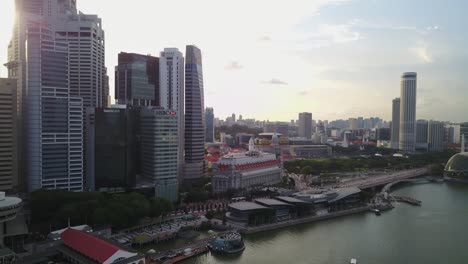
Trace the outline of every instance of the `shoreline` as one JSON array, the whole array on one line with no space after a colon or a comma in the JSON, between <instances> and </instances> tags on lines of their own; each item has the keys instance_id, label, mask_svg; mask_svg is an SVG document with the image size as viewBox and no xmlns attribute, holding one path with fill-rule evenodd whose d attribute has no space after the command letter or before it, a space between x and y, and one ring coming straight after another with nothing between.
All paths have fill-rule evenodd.
<instances>
[{"instance_id":1,"label":"shoreline","mask_svg":"<svg viewBox=\"0 0 468 264\"><path fill-rule=\"evenodd\" d=\"M368 205L356 208L330 213L323 215L317 215L294 219L282 222L264 225L252 227L239 228L238 230L241 234L246 235L269 231L297 225L311 223L344 216L366 212L369 212L371 208L376 208L382 211L392 209L393 207L391 204L381 205L377 207L369 204Z\"/></svg>"}]
</instances>

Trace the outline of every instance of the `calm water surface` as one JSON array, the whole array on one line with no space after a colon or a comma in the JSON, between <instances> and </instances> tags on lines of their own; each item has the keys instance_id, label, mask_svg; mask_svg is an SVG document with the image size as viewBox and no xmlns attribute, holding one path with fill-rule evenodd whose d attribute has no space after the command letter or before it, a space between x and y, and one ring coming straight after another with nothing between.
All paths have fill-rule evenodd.
<instances>
[{"instance_id":1,"label":"calm water surface","mask_svg":"<svg viewBox=\"0 0 468 264\"><path fill-rule=\"evenodd\" d=\"M324 263L337 264L344 264L349 263L350 258L357 258L359 264L403 264L407 263L416 264L468 264L468 185L441 183L429 183L425 184L405 185L395 190L392 194L409 196L423 201L421 208L401 203L396 205L395 209L383 213L379 216L369 213L287 228L275 231L247 236L245 237L246 249L240 256L217 256L209 253L183 262L183 264L222 263L257 263L320 264Z\"/></svg>"}]
</instances>

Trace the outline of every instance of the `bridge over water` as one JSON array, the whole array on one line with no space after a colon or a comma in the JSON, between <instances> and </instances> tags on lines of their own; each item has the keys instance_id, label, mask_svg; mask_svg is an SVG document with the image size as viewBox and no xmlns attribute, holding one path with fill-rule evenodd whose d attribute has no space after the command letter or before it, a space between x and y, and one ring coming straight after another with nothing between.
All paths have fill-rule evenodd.
<instances>
[{"instance_id":1,"label":"bridge over water","mask_svg":"<svg viewBox=\"0 0 468 264\"><path fill-rule=\"evenodd\" d=\"M400 181L409 179L429 174L430 170L427 166L422 168L418 168L399 171L392 172L381 175L376 175L367 177L363 179L352 180L347 182L344 184L340 185L340 187L357 187L361 189L365 189L385 185L391 183L400 182Z\"/></svg>"}]
</instances>

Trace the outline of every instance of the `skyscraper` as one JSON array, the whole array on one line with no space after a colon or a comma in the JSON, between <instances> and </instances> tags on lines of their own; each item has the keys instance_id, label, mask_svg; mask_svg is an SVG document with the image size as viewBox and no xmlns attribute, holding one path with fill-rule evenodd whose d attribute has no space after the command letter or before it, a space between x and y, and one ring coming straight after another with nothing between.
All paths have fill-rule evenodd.
<instances>
[{"instance_id":1,"label":"skyscraper","mask_svg":"<svg viewBox=\"0 0 468 264\"><path fill-rule=\"evenodd\" d=\"M428 133L429 129L427 120L417 120L416 125L416 142L415 149L417 150L424 151L428 151L428 141L429 143L428 137Z\"/></svg>"},{"instance_id":2,"label":"skyscraper","mask_svg":"<svg viewBox=\"0 0 468 264\"><path fill-rule=\"evenodd\" d=\"M299 113L298 122L298 135L299 137L303 137L309 139L313 138L312 137L312 113L304 112L303 113Z\"/></svg>"},{"instance_id":3,"label":"skyscraper","mask_svg":"<svg viewBox=\"0 0 468 264\"><path fill-rule=\"evenodd\" d=\"M184 117L184 58L182 53L176 48L165 48L163 52L160 53L159 66L160 64L160 102L159 106L169 110L169 109L177 112L179 142L178 143L178 163L179 177L181 177L184 159L184 137L179 135L184 135L185 120Z\"/></svg>"},{"instance_id":4,"label":"skyscraper","mask_svg":"<svg viewBox=\"0 0 468 264\"><path fill-rule=\"evenodd\" d=\"M448 141L449 144L460 144L460 134L461 128L460 124L451 124L449 125L448 126L449 130Z\"/></svg>"},{"instance_id":5,"label":"skyscraper","mask_svg":"<svg viewBox=\"0 0 468 264\"><path fill-rule=\"evenodd\" d=\"M400 98L396 98L392 100L392 116L391 137L391 145L392 149L399 149L399 143L400 115Z\"/></svg>"},{"instance_id":6,"label":"skyscraper","mask_svg":"<svg viewBox=\"0 0 468 264\"><path fill-rule=\"evenodd\" d=\"M0 103L1 101L0 110L0 191L8 191L17 186L18 185L17 170L17 148L16 144L17 140L16 121L16 112L14 111L16 107L16 79L0 78Z\"/></svg>"},{"instance_id":7,"label":"skyscraper","mask_svg":"<svg viewBox=\"0 0 468 264\"><path fill-rule=\"evenodd\" d=\"M137 169L140 166L139 161L140 153L138 153L137 136L139 129L139 108L128 108L87 108L87 123L86 130L88 139L86 148L87 156L86 163L87 189L92 191L113 188L123 190L134 187L136 179Z\"/></svg>"},{"instance_id":8,"label":"skyscraper","mask_svg":"<svg viewBox=\"0 0 468 264\"><path fill-rule=\"evenodd\" d=\"M57 41L64 41L68 42L70 55L69 57L70 71L69 82L70 80L70 95L83 98L83 107L105 107L108 99L107 80L107 70L105 66L105 36L101 19L96 15L90 15L77 12L75 8L62 16L57 22L55 26Z\"/></svg>"},{"instance_id":9,"label":"skyscraper","mask_svg":"<svg viewBox=\"0 0 468 264\"><path fill-rule=\"evenodd\" d=\"M442 122L434 121L430 120L428 127L428 135L429 151L434 152L438 151L442 151L444 147L443 145L444 137L444 125Z\"/></svg>"},{"instance_id":10,"label":"skyscraper","mask_svg":"<svg viewBox=\"0 0 468 264\"><path fill-rule=\"evenodd\" d=\"M32 0L16 0L16 14L13 35L8 48L8 77L17 78L17 102L16 113L18 120L18 160L22 162L18 167L18 175L30 175L38 173L39 169L29 168L28 156L34 155L25 151L39 143L30 140L29 130L33 127L40 129L36 121L26 115L26 110L32 108L25 106L26 101L37 95L30 90L43 86L47 91L41 99L36 98L44 108L49 102L51 107L57 107L52 100L41 100L47 96L56 96L64 100L68 97L69 109L73 112L68 118L75 114L76 107L83 109L82 103L85 107L101 106L108 103L108 79L106 73L104 51L105 42L101 19L94 15L87 15L77 11L76 0L60 0L54 1ZM60 76L45 75L46 70L57 71L56 74L63 74L60 70L49 68L63 63L49 58L43 54L60 57L65 51L53 48L55 54L49 53L50 47L30 46L35 49L30 52L26 49L26 39L30 40L44 38L44 42L51 35L51 42L66 49L66 65L61 65L66 72L66 94L56 89L54 93L48 88L51 84L27 83L35 78L60 78ZM34 183L28 183L29 189L39 188L44 183L49 188L67 188L75 190L82 189L76 187L76 179L67 186L53 184L51 179L46 183L39 179L34 179ZM77 128L77 120L72 120L69 125L73 132L69 137L74 137L73 142L77 143L78 129L82 132L83 122L80 129ZM62 172L62 177L71 177L75 179L79 169L74 165L79 161L75 160L70 165L69 175ZM62 122L61 117L50 115L52 119L58 119L50 122ZM73 148L73 156L78 155L78 148ZM64 83L53 85L65 88ZM32 65L36 67L42 67L34 70ZM40 59L40 63L36 63L36 59ZM81 149L83 139L81 134ZM41 53L41 58L37 55ZM37 161L37 157L32 158ZM46 164L34 165L41 166Z\"/></svg>"},{"instance_id":11,"label":"skyscraper","mask_svg":"<svg viewBox=\"0 0 468 264\"><path fill-rule=\"evenodd\" d=\"M115 67L115 98L119 104L142 106L159 106L159 58L147 55L143 55L132 53L122 52L118 54L118 66Z\"/></svg>"},{"instance_id":12,"label":"skyscraper","mask_svg":"<svg viewBox=\"0 0 468 264\"><path fill-rule=\"evenodd\" d=\"M417 74L414 72L404 72L401 77L400 116L399 149L410 153L415 151L416 131L416 100L417 78Z\"/></svg>"},{"instance_id":13,"label":"skyscraper","mask_svg":"<svg viewBox=\"0 0 468 264\"><path fill-rule=\"evenodd\" d=\"M206 128L205 141L208 142L214 142L215 140L214 127L214 109L211 107L207 107L205 110L205 116Z\"/></svg>"},{"instance_id":14,"label":"skyscraper","mask_svg":"<svg viewBox=\"0 0 468 264\"><path fill-rule=\"evenodd\" d=\"M141 135L141 162L142 176L153 183L155 186L155 193L157 197L165 198L173 202L177 201L178 197L178 172L179 168L178 163L178 123L177 112L169 110L154 109L148 108L143 108L140 113Z\"/></svg>"},{"instance_id":15,"label":"skyscraper","mask_svg":"<svg viewBox=\"0 0 468 264\"><path fill-rule=\"evenodd\" d=\"M185 72L185 155L184 180L198 179L202 177L204 173L204 154L205 132L204 98L202 62L202 57L200 49L192 45L187 45L186 49Z\"/></svg>"},{"instance_id":16,"label":"skyscraper","mask_svg":"<svg viewBox=\"0 0 468 264\"><path fill-rule=\"evenodd\" d=\"M52 189L63 189L73 191L83 191L83 106L81 98L70 96L69 77L69 52L68 43L56 41L54 32L43 26L30 26L26 38L27 42L25 91L23 95L24 125L25 130L24 137L24 159L28 191L33 191L41 188Z\"/></svg>"},{"instance_id":17,"label":"skyscraper","mask_svg":"<svg viewBox=\"0 0 468 264\"><path fill-rule=\"evenodd\" d=\"M362 117L358 117L358 128L364 128L364 118Z\"/></svg>"},{"instance_id":18,"label":"skyscraper","mask_svg":"<svg viewBox=\"0 0 468 264\"><path fill-rule=\"evenodd\" d=\"M349 123L348 126L350 130L358 130L358 119L354 118L349 118L348 123Z\"/></svg>"}]
</instances>

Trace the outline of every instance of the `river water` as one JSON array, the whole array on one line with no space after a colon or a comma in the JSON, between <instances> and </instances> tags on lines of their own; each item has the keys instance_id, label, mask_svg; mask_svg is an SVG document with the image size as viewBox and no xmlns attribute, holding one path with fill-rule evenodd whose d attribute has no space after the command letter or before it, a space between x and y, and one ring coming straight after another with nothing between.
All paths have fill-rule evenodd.
<instances>
[{"instance_id":1,"label":"river water","mask_svg":"<svg viewBox=\"0 0 468 264\"><path fill-rule=\"evenodd\" d=\"M380 216L368 213L286 228L269 232L256 234L245 237L246 250L241 254L236 256L217 256L209 253L183 262L183 264L222 263L254 263L321 264L325 263L336 264L348 264L351 258L356 258L359 264L464 264L468 262L468 185L441 183L427 183L425 184L409 184L396 187L392 194L412 197L422 201L422 206L418 207L400 203L392 210L385 212Z\"/></svg>"}]
</instances>

